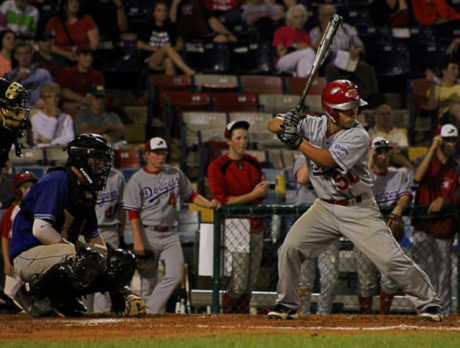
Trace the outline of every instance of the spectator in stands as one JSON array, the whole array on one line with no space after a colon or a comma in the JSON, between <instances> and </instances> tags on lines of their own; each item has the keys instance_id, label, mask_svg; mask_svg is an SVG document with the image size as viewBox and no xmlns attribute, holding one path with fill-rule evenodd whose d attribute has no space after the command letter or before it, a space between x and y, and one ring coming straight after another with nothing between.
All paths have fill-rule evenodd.
<instances>
[{"instance_id":1,"label":"spectator in stands","mask_svg":"<svg viewBox=\"0 0 460 348\"><path fill-rule=\"evenodd\" d=\"M398 169L389 167L390 163L390 155L392 148L389 141L382 137L377 137L372 140L369 155L369 172L374 184L373 189L376 201L379 206L393 207L386 211L385 218L388 224L390 219L389 214L392 214L396 218L401 218L404 212L410 205L412 198L411 190L412 176L412 172L405 169ZM372 314L372 307L373 297L376 293L377 287L377 268L365 254L357 248L354 248L354 255L356 262L359 287L358 292L360 309L362 314ZM391 307L394 295L398 290L398 286L389 278L382 273L380 279L380 314L388 314ZM407 253L408 250L403 250Z\"/></svg>"},{"instance_id":2,"label":"spectator in stands","mask_svg":"<svg viewBox=\"0 0 460 348\"><path fill-rule=\"evenodd\" d=\"M460 37L456 37L458 38L453 39L451 43L449 45L446 50L446 55L449 55L453 57L458 61L460 61L460 50L458 49L460 45Z\"/></svg>"},{"instance_id":3,"label":"spectator in stands","mask_svg":"<svg viewBox=\"0 0 460 348\"><path fill-rule=\"evenodd\" d=\"M31 120L34 144L39 147L53 145L64 145L75 139L74 128L74 123L71 116L61 111L58 106L59 104L61 93L61 89L57 83L52 82L43 86L41 90L40 96L43 102L44 107L32 116Z\"/></svg>"},{"instance_id":4,"label":"spectator in stands","mask_svg":"<svg viewBox=\"0 0 460 348\"><path fill-rule=\"evenodd\" d=\"M53 53L52 48L55 36L51 31L46 29L41 33L39 34L36 43L38 48L35 53L34 61L35 61L38 67L43 68L49 71L54 81L59 81L59 77L60 71L64 68L68 66L68 60L63 57L63 56Z\"/></svg>"},{"instance_id":5,"label":"spectator in stands","mask_svg":"<svg viewBox=\"0 0 460 348\"><path fill-rule=\"evenodd\" d=\"M155 4L152 11L152 16L146 26L139 35L138 45L138 49L152 53L148 59L148 65L151 70L164 72L167 76L176 74L176 66L187 75L194 75L196 72L185 63L178 52L182 47L183 43L181 38L177 36L174 29L168 20L168 9L166 1L159 0Z\"/></svg>"},{"instance_id":6,"label":"spectator in stands","mask_svg":"<svg viewBox=\"0 0 460 348\"><path fill-rule=\"evenodd\" d=\"M277 7L270 3L268 3L263 0L246 0L245 4L241 6L243 11L242 16L243 21L251 28L258 32L261 37L272 37L275 30L280 26L280 22L285 16L284 12Z\"/></svg>"},{"instance_id":7,"label":"spectator in stands","mask_svg":"<svg viewBox=\"0 0 460 348\"><path fill-rule=\"evenodd\" d=\"M116 146L116 143L121 141L124 139L125 131L123 123L119 115L106 109L106 91L103 85L99 85L95 84L90 88L88 92L89 108L77 114L75 118L75 130L76 134L89 133L95 133L108 136L111 142Z\"/></svg>"},{"instance_id":8,"label":"spectator in stands","mask_svg":"<svg viewBox=\"0 0 460 348\"><path fill-rule=\"evenodd\" d=\"M206 5L211 11L214 16L222 23L227 26L231 28L238 24L240 24L242 20L241 15L241 11L240 7L246 2L243 0L206 0Z\"/></svg>"},{"instance_id":9,"label":"spectator in stands","mask_svg":"<svg viewBox=\"0 0 460 348\"><path fill-rule=\"evenodd\" d=\"M355 27L343 22L339 27L337 31L331 47L332 59L326 66L325 73L328 82L339 79L348 78L356 82L359 88L361 96L368 101L371 107L379 102L378 87L377 78L373 67L366 62L362 56L365 50L364 45L359 36ZM314 48L318 48L323 34L327 26L333 15L337 12L335 7L331 5L320 5L318 16L320 24L321 25L310 30L311 43ZM358 59L356 67L345 70L337 66L336 58L339 51L348 52L351 60Z\"/></svg>"},{"instance_id":10,"label":"spectator in stands","mask_svg":"<svg viewBox=\"0 0 460 348\"><path fill-rule=\"evenodd\" d=\"M123 4L123 0L93 0L86 3L84 14L85 13L89 14L98 25L99 33L99 40L101 44L107 42L113 44L112 49L115 45L115 43L119 41L122 34L128 32L128 21Z\"/></svg>"},{"instance_id":11,"label":"spectator in stands","mask_svg":"<svg viewBox=\"0 0 460 348\"><path fill-rule=\"evenodd\" d=\"M214 160L208 166L207 173L209 180L209 185L212 197L222 204L247 205L254 205L261 204L268 194L269 184L264 178L258 159L245 153L248 143L247 133L249 128L249 123L245 121L232 121L226 126L224 134L228 147L228 152ZM251 219L246 226L243 222L237 225L227 224L225 230L226 247L229 253L227 261L231 264L231 272L228 289L223 298L223 313L249 313L249 305L252 291L258 275L262 257L263 239L265 224L263 219Z\"/></svg>"},{"instance_id":12,"label":"spectator in stands","mask_svg":"<svg viewBox=\"0 0 460 348\"><path fill-rule=\"evenodd\" d=\"M18 172L13 181L13 185L15 194L15 200L11 206L5 211L2 217L0 230L1 236L1 247L2 251L5 277L4 292L6 295L11 297L18 290L14 288L18 283L14 270L13 265L10 261L9 256L10 247L12 239L12 229L13 221L20 208L20 204L27 193L30 189L39 179L30 171Z\"/></svg>"},{"instance_id":13,"label":"spectator in stands","mask_svg":"<svg viewBox=\"0 0 460 348\"><path fill-rule=\"evenodd\" d=\"M382 137L388 140L391 144L390 157L390 166L405 167L411 169L414 167L408 158L408 149L409 143L406 129L400 128L395 128L393 124L393 116L394 116L392 108L386 104L381 104L376 109L374 120L376 125L368 130L369 136L373 139L377 137Z\"/></svg>"},{"instance_id":14,"label":"spectator in stands","mask_svg":"<svg viewBox=\"0 0 460 348\"><path fill-rule=\"evenodd\" d=\"M0 7L0 12L6 17L7 23L7 28L13 30L19 38L26 39L34 39L39 21L39 11L32 5L28 4L28 0L6 0Z\"/></svg>"},{"instance_id":15,"label":"spectator in stands","mask_svg":"<svg viewBox=\"0 0 460 348\"><path fill-rule=\"evenodd\" d=\"M414 206L428 206L428 216L414 216L412 222L414 227L412 255L414 260L429 276L435 290L443 304L442 310L445 315L450 314L452 307L452 297L450 283L451 270L450 263L450 255L457 226L456 217L429 216L430 213L437 213L444 207L455 205L459 202L453 195L458 185L458 178L456 172L457 163L453 156L458 138L458 130L453 124L446 124L438 129L427 154L415 163L414 182L418 184Z\"/></svg>"},{"instance_id":16,"label":"spectator in stands","mask_svg":"<svg viewBox=\"0 0 460 348\"><path fill-rule=\"evenodd\" d=\"M442 24L445 24L451 21L460 19L460 14L453 8L444 0L411 0L412 4L413 12L416 19L420 24L426 26L430 26Z\"/></svg>"},{"instance_id":17,"label":"spectator in stands","mask_svg":"<svg viewBox=\"0 0 460 348\"><path fill-rule=\"evenodd\" d=\"M87 98L87 94L90 87L95 84L101 85L105 85L105 81L103 73L97 70L92 67L93 61L93 49L88 45L83 44L78 47L77 52L77 63L73 67L69 67L62 69L59 79L59 84L62 89L63 105L64 110L68 110L69 113L73 113L80 108L86 106L89 102Z\"/></svg>"},{"instance_id":18,"label":"spectator in stands","mask_svg":"<svg viewBox=\"0 0 460 348\"><path fill-rule=\"evenodd\" d=\"M300 4L292 7L287 11L286 18L287 25L276 30L273 39L272 45L275 49L275 55L276 67L280 72L292 73L299 77L305 77L309 75L315 56L315 52L311 46L310 36L308 32L303 29L308 17L306 8Z\"/></svg>"},{"instance_id":19,"label":"spectator in stands","mask_svg":"<svg viewBox=\"0 0 460 348\"><path fill-rule=\"evenodd\" d=\"M5 29L0 32L0 76L2 76L6 73L12 70L12 57L14 49L15 39L15 33L9 29Z\"/></svg>"},{"instance_id":20,"label":"spectator in stands","mask_svg":"<svg viewBox=\"0 0 460 348\"><path fill-rule=\"evenodd\" d=\"M437 110L438 117L438 121L440 124L451 123L458 125L460 124L460 85L456 82L459 75L459 64L456 60L449 56L447 56L440 62L441 78L440 80L431 69L426 69L426 79L431 80L431 86L427 93L428 101L428 108L432 110Z\"/></svg>"},{"instance_id":21,"label":"spectator in stands","mask_svg":"<svg viewBox=\"0 0 460 348\"><path fill-rule=\"evenodd\" d=\"M3 76L11 82L18 82L26 88L29 92L31 97L30 96L29 106L34 106L40 98L40 91L43 85L53 80L48 70L41 68L37 68L33 63L34 48L30 42L22 41L16 41L14 51L14 57L17 62L17 67Z\"/></svg>"},{"instance_id":22,"label":"spectator in stands","mask_svg":"<svg viewBox=\"0 0 460 348\"><path fill-rule=\"evenodd\" d=\"M11 167L8 161L5 167L0 168L0 209L5 209L9 207L12 203L14 199L15 195L13 191L13 176L11 173Z\"/></svg>"},{"instance_id":23,"label":"spectator in stands","mask_svg":"<svg viewBox=\"0 0 460 348\"><path fill-rule=\"evenodd\" d=\"M376 25L383 26L405 26L409 25L411 17L411 13L410 4L407 0L375 0L370 3L369 12L371 18Z\"/></svg>"},{"instance_id":24,"label":"spectator in stands","mask_svg":"<svg viewBox=\"0 0 460 348\"><path fill-rule=\"evenodd\" d=\"M53 52L63 56L71 61L76 61L76 52L79 46L84 45L89 45L92 50L96 50L99 43L99 34L98 27L90 15L80 15L80 4L79 0L62 0L60 4L59 14L57 16L50 18L45 27L54 33L55 37L53 48Z\"/></svg>"},{"instance_id":25,"label":"spectator in stands","mask_svg":"<svg viewBox=\"0 0 460 348\"><path fill-rule=\"evenodd\" d=\"M314 285L316 271L315 271L317 263L320 275L320 296L317 308L317 314L331 314L334 300L336 296L338 288L339 272L339 252L340 242L337 240L317 257L319 258L305 260L301 266L301 273L299 283L299 293L303 304L301 307L302 314L311 314L311 297ZM317 197L314 189L310 182L305 156L301 155L295 161L293 171L297 184L296 205L311 205Z\"/></svg>"},{"instance_id":26,"label":"spectator in stands","mask_svg":"<svg viewBox=\"0 0 460 348\"><path fill-rule=\"evenodd\" d=\"M185 40L200 39L207 40L211 40L215 42L236 42L237 38L216 18L206 6L202 0L172 0L169 16L171 22L177 24L179 35Z\"/></svg>"}]
</instances>

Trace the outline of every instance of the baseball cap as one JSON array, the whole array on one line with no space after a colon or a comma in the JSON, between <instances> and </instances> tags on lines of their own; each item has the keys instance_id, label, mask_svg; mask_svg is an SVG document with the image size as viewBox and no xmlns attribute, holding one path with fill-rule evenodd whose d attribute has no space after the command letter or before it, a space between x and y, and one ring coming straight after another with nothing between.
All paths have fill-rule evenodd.
<instances>
[{"instance_id":1,"label":"baseball cap","mask_svg":"<svg viewBox=\"0 0 460 348\"><path fill-rule=\"evenodd\" d=\"M77 48L77 54L88 52L93 52L93 49L89 46L91 45L84 43L86 44L80 44Z\"/></svg>"},{"instance_id":2,"label":"baseball cap","mask_svg":"<svg viewBox=\"0 0 460 348\"><path fill-rule=\"evenodd\" d=\"M88 93L96 97L105 97L106 95L106 90L104 86L105 85L94 84L89 88Z\"/></svg>"},{"instance_id":3,"label":"baseball cap","mask_svg":"<svg viewBox=\"0 0 460 348\"><path fill-rule=\"evenodd\" d=\"M454 125L450 124L446 124L442 126L439 131L439 135L440 135L445 138L451 138L458 137L458 131L456 127Z\"/></svg>"},{"instance_id":4,"label":"baseball cap","mask_svg":"<svg viewBox=\"0 0 460 348\"><path fill-rule=\"evenodd\" d=\"M151 151L163 149L163 150L167 150L168 148L166 141L163 138L159 137L154 137L150 139L145 143L145 151Z\"/></svg>"},{"instance_id":5,"label":"baseball cap","mask_svg":"<svg viewBox=\"0 0 460 348\"><path fill-rule=\"evenodd\" d=\"M389 141L383 137L376 137L372 140L371 144L371 148L373 149L382 148L386 148L391 149L392 147Z\"/></svg>"},{"instance_id":6,"label":"baseball cap","mask_svg":"<svg viewBox=\"0 0 460 348\"><path fill-rule=\"evenodd\" d=\"M247 130L248 130L250 125L249 122L242 120L236 120L227 124L225 129L224 136L225 138L229 138L229 135L232 130L236 128L243 128Z\"/></svg>"}]
</instances>

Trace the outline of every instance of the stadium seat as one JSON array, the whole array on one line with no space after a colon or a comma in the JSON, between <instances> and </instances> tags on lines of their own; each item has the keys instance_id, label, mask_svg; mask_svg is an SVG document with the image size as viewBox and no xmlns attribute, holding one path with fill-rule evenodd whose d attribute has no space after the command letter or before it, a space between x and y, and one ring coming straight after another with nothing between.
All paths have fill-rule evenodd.
<instances>
[{"instance_id":1,"label":"stadium seat","mask_svg":"<svg viewBox=\"0 0 460 348\"><path fill-rule=\"evenodd\" d=\"M181 120L183 125L182 130L183 130L182 139L185 150L195 145L212 140L223 140L225 127L227 123L227 114L222 112L183 112L181 115Z\"/></svg>"},{"instance_id":2,"label":"stadium seat","mask_svg":"<svg viewBox=\"0 0 460 348\"><path fill-rule=\"evenodd\" d=\"M183 53L185 62L192 68L197 71L204 73L225 73L229 71L230 61L230 52L227 43L201 42L185 42Z\"/></svg>"},{"instance_id":3,"label":"stadium seat","mask_svg":"<svg viewBox=\"0 0 460 348\"><path fill-rule=\"evenodd\" d=\"M409 56L409 52L406 46L402 43L397 43L388 41L390 42L375 42L367 45L366 50L368 58L368 62L374 66L377 75L380 76L390 77L403 76L407 75L410 71Z\"/></svg>"},{"instance_id":4,"label":"stadium seat","mask_svg":"<svg viewBox=\"0 0 460 348\"><path fill-rule=\"evenodd\" d=\"M66 163L68 156L64 146L49 146L51 147L46 147L44 148L46 159L46 163L49 165L62 165Z\"/></svg>"},{"instance_id":5,"label":"stadium seat","mask_svg":"<svg viewBox=\"0 0 460 348\"><path fill-rule=\"evenodd\" d=\"M243 92L255 93L278 94L283 94L283 82L281 77L277 76L250 75L249 75L240 75L240 85Z\"/></svg>"},{"instance_id":6,"label":"stadium seat","mask_svg":"<svg viewBox=\"0 0 460 348\"><path fill-rule=\"evenodd\" d=\"M261 111L263 112L276 113L280 113L289 111L293 109L297 104L301 96L296 95L284 94L276 95L278 94L259 94L259 106Z\"/></svg>"},{"instance_id":7,"label":"stadium seat","mask_svg":"<svg viewBox=\"0 0 460 348\"><path fill-rule=\"evenodd\" d=\"M9 160L12 166L35 165L45 165L45 156L43 148L37 149L32 149L28 148L26 149L22 149L22 157L17 157L15 153L14 146L12 147L9 154Z\"/></svg>"},{"instance_id":8,"label":"stadium seat","mask_svg":"<svg viewBox=\"0 0 460 348\"><path fill-rule=\"evenodd\" d=\"M215 111L228 112L246 111L249 112L258 112L258 101L257 94L253 93L229 93L213 93L212 96L213 104L213 108Z\"/></svg>"},{"instance_id":9,"label":"stadium seat","mask_svg":"<svg viewBox=\"0 0 460 348\"><path fill-rule=\"evenodd\" d=\"M232 45L230 55L231 70L237 74L269 74L273 72L274 68L271 44L268 42L238 42Z\"/></svg>"},{"instance_id":10,"label":"stadium seat","mask_svg":"<svg viewBox=\"0 0 460 348\"><path fill-rule=\"evenodd\" d=\"M209 74L207 75L203 74L199 74L192 77L193 84L196 90L202 92L228 92L237 91L239 88L238 81L237 77L233 75L229 75Z\"/></svg>"},{"instance_id":11,"label":"stadium seat","mask_svg":"<svg viewBox=\"0 0 460 348\"><path fill-rule=\"evenodd\" d=\"M316 77L309 90L305 100L306 111L312 113L321 113L322 109L321 100L321 95L323 90L327 83L326 78L324 77ZM295 95L301 95L305 87L308 78L301 78L289 76L284 78L285 85L287 93Z\"/></svg>"},{"instance_id":12,"label":"stadium seat","mask_svg":"<svg viewBox=\"0 0 460 348\"><path fill-rule=\"evenodd\" d=\"M260 150L267 148L280 145L280 142L276 135L268 131L267 126L268 123L273 117L271 113L253 112L230 112L229 115L229 122L239 120L244 120L250 123L250 127L248 133L249 143L256 146L254 147Z\"/></svg>"},{"instance_id":13,"label":"stadium seat","mask_svg":"<svg viewBox=\"0 0 460 348\"><path fill-rule=\"evenodd\" d=\"M444 56L444 47L440 43L429 40L424 42L412 42L408 45L410 57L411 77L414 78L421 78L425 76L425 70L430 69L436 72L440 71L439 70L439 64Z\"/></svg>"},{"instance_id":14,"label":"stadium seat","mask_svg":"<svg viewBox=\"0 0 460 348\"><path fill-rule=\"evenodd\" d=\"M140 168L141 164L141 156L139 148L129 147L131 148L124 148L115 150L115 167L120 169L131 168Z\"/></svg>"},{"instance_id":15,"label":"stadium seat","mask_svg":"<svg viewBox=\"0 0 460 348\"><path fill-rule=\"evenodd\" d=\"M256 157L262 167L263 167L268 164L267 152L266 151L258 150L247 150L246 153L255 157Z\"/></svg>"}]
</instances>

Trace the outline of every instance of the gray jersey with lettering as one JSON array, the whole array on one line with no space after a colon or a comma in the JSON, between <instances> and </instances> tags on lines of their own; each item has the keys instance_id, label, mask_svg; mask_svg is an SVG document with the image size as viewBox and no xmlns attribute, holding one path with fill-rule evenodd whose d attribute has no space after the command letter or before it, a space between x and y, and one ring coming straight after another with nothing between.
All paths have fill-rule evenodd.
<instances>
[{"instance_id":1,"label":"gray jersey with lettering","mask_svg":"<svg viewBox=\"0 0 460 348\"><path fill-rule=\"evenodd\" d=\"M307 158L307 165L311 182L318 196L323 199L330 200L339 200L348 199L364 195L372 194L372 189L373 185L368 170L368 159L369 137L365 129L356 121L350 129L344 129L327 137L327 116L324 115L320 117L307 116L300 122L298 127L303 137L313 145L329 150L333 158L338 166L328 171L323 170L318 164Z\"/></svg>"},{"instance_id":2,"label":"gray jersey with lettering","mask_svg":"<svg viewBox=\"0 0 460 348\"><path fill-rule=\"evenodd\" d=\"M407 195L411 195L411 189L412 175L404 168L397 168L389 167L387 171L384 175L378 175L371 171L370 174L374 184L374 192L377 204L380 206L390 206L395 204L401 196Z\"/></svg>"},{"instance_id":3,"label":"gray jersey with lettering","mask_svg":"<svg viewBox=\"0 0 460 348\"><path fill-rule=\"evenodd\" d=\"M176 225L176 204L178 197L185 201L192 196L195 191L190 181L180 169L172 166L165 165L159 173L149 173L143 168L136 172L130 179L127 185L124 196L124 205L125 209L138 211L142 224L149 226L163 226L172 227Z\"/></svg>"},{"instance_id":4,"label":"gray jersey with lettering","mask_svg":"<svg viewBox=\"0 0 460 348\"><path fill-rule=\"evenodd\" d=\"M112 169L109 174L107 183L103 190L99 192L96 204L96 212L99 226L114 226L120 224L118 213L118 208L122 203L124 187L125 187L125 180L123 176L119 171Z\"/></svg>"}]
</instances>

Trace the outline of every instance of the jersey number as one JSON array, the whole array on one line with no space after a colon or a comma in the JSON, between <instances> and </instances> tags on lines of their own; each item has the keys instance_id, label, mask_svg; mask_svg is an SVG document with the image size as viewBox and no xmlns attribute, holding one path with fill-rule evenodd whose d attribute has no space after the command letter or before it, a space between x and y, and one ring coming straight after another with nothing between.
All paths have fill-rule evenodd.
<instances>
[{"instance_id":1,"label":"jersey number","mask_svg":"<svg viewBox=\"0 0 460 348\"><path fill-rule=\"evenodd\" d=\"M107 219L111 219L112 218L114 214L113 213L113 206L111 206L106 210L105 214L105 218Z\"/></svg>"},{"instance_id":2,"label":"jersey number","mask_svg":"<svg viewBox=\"0 0 460 348\"><path fill-rule=\"evenodd\" d=\"M169 199L167 204L172 206L176 206L177 199L176 198L176 194L173 192L172 192Z\"/></svg>"},{"instance_id":3,"label":"jersey number","mask_svg":"<svg viewBox=\"0 0 460 348\"><path fill-rule=\"evenodd\" d=\"M335 171L333 175L333 181L335 185L338 189L343 191L347 190L350 186L350 184L354 184L358 182L359 182L359 177L353 177L353 175L349 172L348 171L346 175L341 174L339 171Z\"/></svg>"}]
</instances>

